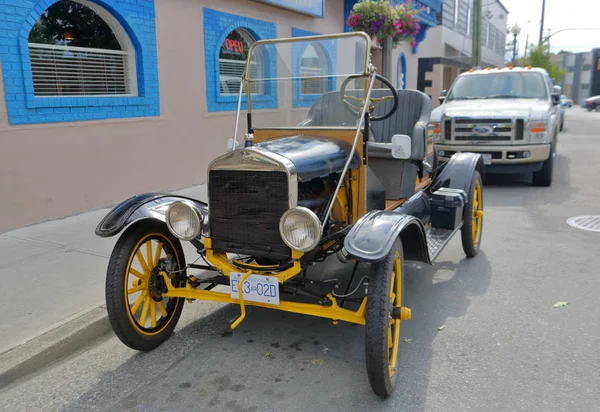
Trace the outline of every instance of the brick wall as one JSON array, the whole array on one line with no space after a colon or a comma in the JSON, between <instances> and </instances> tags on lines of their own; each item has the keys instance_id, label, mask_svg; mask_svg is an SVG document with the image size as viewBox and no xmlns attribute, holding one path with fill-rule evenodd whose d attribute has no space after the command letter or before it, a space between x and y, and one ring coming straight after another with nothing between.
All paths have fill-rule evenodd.
<instances>
[{"instance_id":1,"label":"brick wall","mask_svg":"<svg viewBox=\"0 0 600 412\"><path fill-rule=\"evenodd\" d=\"M207 106L209 112L232 111L237 110L237 96L220 96L219 64L218 60L221 47L228 34L236 29L244 29L256 40L276 38L276 25L269 22L222 12L204 7L204 45L206 72L206 86ZM277 82L266 82L265 87L265 95L252 97L252 106L256 109L277 108ZM265 55L265 77L275 76L276 68L276 57L273 53ZM247 109L246 99L244 96L242 106L243 111Z\"/></svg>"},{"instance_id":2,"label":"brick wall","mask_svg":"<svg viewBox=\"0 0 600 412\"><path fill-rule=\"evenodd\" d=\"M0 0L0 62L2 66L5 94L9 124L23 124L61 122L113 118L157 116L160 114L160 106L156 41L155 11L153 0L93 0L115 17L125 30L134 46L136 54L137 78L138 88L136 96L116 97L85 97L35 98L28 45L29 33L41 14L58 0Z\"/></svg>"}]
</instances>

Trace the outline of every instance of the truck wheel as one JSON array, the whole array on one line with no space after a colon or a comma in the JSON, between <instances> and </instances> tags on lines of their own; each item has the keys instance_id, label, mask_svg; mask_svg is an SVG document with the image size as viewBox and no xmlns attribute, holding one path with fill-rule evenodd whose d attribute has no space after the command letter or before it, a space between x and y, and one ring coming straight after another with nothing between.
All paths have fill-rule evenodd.
<instances>
[{"instance_id":1,"label":"truck wheel","mask_svg":"<svg viewBox=\"0 0 600 412\"><path fill-rule=\"evenodd\" d=\"M546 187L550 186L552 182L553 172L553 165L555 154L554 147L552 144L549 158L543 162L542 170L533 173L533 186L539 186Z\"/></svg>"},{"instance_id":2,"label":"truck wheel","mask_svg":"<svg viewBox=\"0 0 600 412\"><path fill-rule=\"evenodd\" d=\"M482 180L479 171L474 171L464 212L464 222L461 231L461 237L463 249L468 258L476 257L480 249L483 227L483 199Z\"/></svg>"},{"instance_id":3,"label":"truck wheel","mask_svg":"<svg viewBox=\"0 0 600 412\"><path fill-rule=\"evenodd\" d=\"M126 345L135 350L146 351L154 349L170 337L180 317L185 299L162 297L166 289L165 281L157 270L160 259L175 259L176 270L184 269L186 265L184 254L180 241L171 234L164 223L157 221L143 221L138 224L128 228L118 240L110 257L106 278L106 301L109 320L117 337ZM178 282L174 278L171 282Z\"/></svg>"},{"instance_id":4,"label":"truck wheel","mask_svg":"<svg viewBox=\"0 0 600 412\"><path fill-rule=\"evenodd\" d=\"M369 277L368 293L366 308L366 331L365 348L367 373L370 384L374 393L384 399L388 397L394 392L398 378L398 358L401 320L410 320L410 309L403 307L404 287L404 264L402 243L398 238L385 259L372 265Z\"/></svg>"}]
</instances>

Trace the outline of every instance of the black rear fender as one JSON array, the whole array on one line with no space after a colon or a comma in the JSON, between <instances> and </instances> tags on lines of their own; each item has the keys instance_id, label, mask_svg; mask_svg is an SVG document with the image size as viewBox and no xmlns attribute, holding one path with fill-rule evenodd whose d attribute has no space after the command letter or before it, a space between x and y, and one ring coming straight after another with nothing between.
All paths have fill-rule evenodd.
<instances>
[{"instance_id":1,"label":"black rear fender","mask_svg":"<svg viewBox=\"0 0 600 412\"><path fill-rule=\"evenodd\" d=\"M377 262L385 258L390 251L396 239L400 237L402 242L405 259L431 264L424 227L421 221L416 217L400 213L387 211L376 210L370 212L358 221L349 232L344 241L344 246L349 255L356 260L368 262Z\"/></svg>"},{"instance_id":2,"label":"black rear fender","mask_svg":"<svg viewBox=\"0 0 600 412\"><path fill-rule=\"evenodd\" d=\"M95 235L102 237L109 237L114 236L121 232L125 227L144 219L154 219L165 222L165 216L168 206L176 201L185 201L193 203L202 211L205 218L202 235L206 236L208 228L208 206L206 203L187 197L163 193L145 193L126 200L114 207L101 221L96 228Z\"/></svg>"}]
</instances>

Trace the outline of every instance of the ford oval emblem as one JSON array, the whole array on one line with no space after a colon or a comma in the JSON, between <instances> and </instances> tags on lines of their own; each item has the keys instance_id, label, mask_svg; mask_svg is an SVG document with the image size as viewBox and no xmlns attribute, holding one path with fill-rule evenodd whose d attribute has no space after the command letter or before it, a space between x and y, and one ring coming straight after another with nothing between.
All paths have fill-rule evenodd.
<instances>
[{"instance_id":1,"label":"ford oval emblem","mask_svg":"<svg viewBox=\"0 0 600 412\"><path fill-rule=\"evenodd\" d=\"M474 134L484 136L488 135L493 132L493 128L488 126L475 126L473 129Z\"/></svg>"}]
</instances>

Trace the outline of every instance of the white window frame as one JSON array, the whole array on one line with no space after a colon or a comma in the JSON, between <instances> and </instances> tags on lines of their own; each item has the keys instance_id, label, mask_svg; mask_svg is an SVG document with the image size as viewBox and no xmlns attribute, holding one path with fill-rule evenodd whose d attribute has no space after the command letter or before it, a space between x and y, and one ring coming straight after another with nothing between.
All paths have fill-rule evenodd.
<instances>
[{"instance_id":1,"label":"white window frame","mask_svg":"<svg viewBox=\"0 0 600 412\"><path fill-rule=\"evenodd\" d=\"M93 94L50 95L35 96L38 98L62 98L85 97L103 97L138 96L137 67L135 48L126 31L114 16L100 5L87 0L70 0L88 8L98 15L108 26L112 31L120 45L122 51L106 49L86 48L66 46L29 43L30 49L47 49L55 52L62 51L68 52L69 50L78 52L87 51L92 54L99 53L106 55L118 55L123 56L123 60L127 66L124 72L125 88L128 93L103 95Z\"/></svg>"},{"instance_id":2,"label":"white window frame","mask_svg":"<svg viewBox=\"0 0 600 412\"><path fill-rule=\"evenodd\" d=\"M456 28L458 24L459 16L460 0L455 0L454 6L454 27Z\"/></svg>"}]
</instances>

